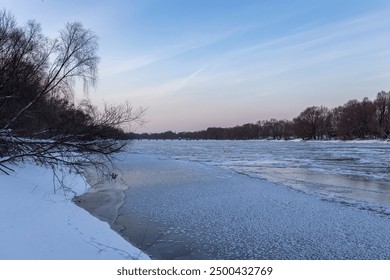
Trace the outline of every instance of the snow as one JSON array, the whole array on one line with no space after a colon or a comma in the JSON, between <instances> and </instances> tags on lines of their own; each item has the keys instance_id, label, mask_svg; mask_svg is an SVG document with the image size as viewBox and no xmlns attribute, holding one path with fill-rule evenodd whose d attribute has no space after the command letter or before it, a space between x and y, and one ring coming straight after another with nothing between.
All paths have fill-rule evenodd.
<instances>
[{"instance_id":1,"label":"snow","mask_svg":"<svg viewBox=\"0 0 390 280\"><path fill-rule=\"evenodd\" d=\"M65 174L63 178L71 190L65 192L57 185L53 185L53 173L48 169L27 164L15 167L16 173L11 176L0 175L0 259L148 259L148 257L112 230L109 225L123 234L135 245L154 259L390 259L390 222L388 192L389 145L377 142L368 143L257 141L135 141L130 147L127 156L117 163L121 169L117 179L98 183L92 190L80 175ZM81 198L88 198L99 220L72 202L72 197L85 193ZM102 205L95 207L99 200Z\"/></svg>"},{"instance_id":2,"label":"snow","mask_svg":"<svg viewBox=\"0 0 390 280\"><path fill-rule=\"evenodd\" d=\"M1 207L0 216L0 259L18 260L22 259L65 260L70 259L74 260L85 259L95 260L102 259L149 259L146 255L137 249L110 228L108 224L97 219L81 208L75 205L72 200L75 194L82 194L88 190L89 186L80 175L66 174L63 178L66 185L69 189L65 191L53 180L53 174L51 170L44 167L40 167L29 164L12 167L17 171L9 176L0 174L0 203Z\"/></svg>"}]
</instances>

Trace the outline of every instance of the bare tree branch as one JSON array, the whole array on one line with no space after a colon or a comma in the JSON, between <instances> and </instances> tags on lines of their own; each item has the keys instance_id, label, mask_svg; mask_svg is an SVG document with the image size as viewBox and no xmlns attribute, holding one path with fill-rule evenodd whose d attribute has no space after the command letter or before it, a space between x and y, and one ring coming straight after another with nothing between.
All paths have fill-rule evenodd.
<instances>
[{"instance_id":1,"label":"bare tree branch","mask_svg":"<svg viewBox=\"0 0 390 280\"><path fill-rule=\"evenodd\" d=\"M48 48L48 52L41 56L47 59L52 55L56 55L50 68L41 90L37 93L36 97L27 104L21 109L17 113L3 128L8 129L20 116L40 99L50 93L69 93L70 84L74 82L76 78L82 79L84 86L86 92L90 86L96 86L98 64L100 59L96 54L98 47L97 38L92 31L84 29L81 23L76 22L67 24L66 29L60 32L60 41L52 41L52 46ZM34 37L28 37L28 43L30 40ZM60 90L63 86L66 90ZM32 36L36 33L31 32Z\"/></svg>"},{"instance_id":2,"label":"bare tree branch","mask_svg":"<svg viewBox=\"0 0 390 280\"><path fill-rule=\"evenodd\" d=\"M80 79L83 83L85 92L97 83L99 57L97 55L98 45L96 36L90 29L85 29L81 23L69 23L60 33L58 39L51 40L43 35L39 24L30 20L24 28L18 28L13 15L3 10L0 14L0 172L6 174L14 171L9 165L24 161L31 161L37 164L49 166L54 169L58 166L63 166L74 172L80 172L92 166L102 173L110 173L115 167L115 155L125 147L127 143L120 140L124 135L123 130L127 130L134 124L142 124L145 109L136 109L127 103L116 105L105 105L101 112L87 100L76 107L71 99L75 82Z\"/></svg>"}]
</instances>

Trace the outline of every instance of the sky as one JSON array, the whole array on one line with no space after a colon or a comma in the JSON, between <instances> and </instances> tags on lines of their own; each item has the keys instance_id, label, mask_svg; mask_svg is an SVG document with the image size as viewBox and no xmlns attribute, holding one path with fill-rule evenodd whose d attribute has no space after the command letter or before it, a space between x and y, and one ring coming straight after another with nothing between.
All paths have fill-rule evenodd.
<instances>
[{"instance_id":1,"label":"sky","mask_svg":"<svg viewBox=\"0 0 390 280\"><path fill-rule=\"evenodd\" d=\"M273 118L280 119L292 119L307 107L324 105L330 108L342 105L351 99L374 98L379 91L390 91L390 2L386 0L317 0L284 0L106 0L97 1L53 0L0 0L1 8L12 11L21 26L29 19L34 19L41 24L45 35L55 38L67 22L80 21L99 37L99 81L97 87L88 93L93 103L100 105L104 102L119 104L127 101L136 107L146 108L145 123L142 127L133 127L135 132L192 131L215 127L229 127ZM85 95L80 91L77 96L81 99Z\"/></svg>"}]
</instances>

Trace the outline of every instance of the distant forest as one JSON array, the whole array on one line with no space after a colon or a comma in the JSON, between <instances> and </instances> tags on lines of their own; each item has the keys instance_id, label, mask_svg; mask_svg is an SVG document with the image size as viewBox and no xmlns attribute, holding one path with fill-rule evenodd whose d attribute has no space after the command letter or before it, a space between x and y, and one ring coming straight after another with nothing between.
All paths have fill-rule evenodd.
<instances>
[{"instance_id":1,"label":"distant forest","mask_svg":"<svg viewBox=\"0 0 390 280\"><path fill-rule=\"evenodd\" d=\"M307 140L321 140L340 139L344 140L363 139L386 139L390 138L390 92L380 91L373 102L366 97L361 102L355 99L349 101L342 106L331 109L324 106L316 106L308 107L292 120L284 120L270 119L228 128L214 127L210 127L205 130L193 132L175 132L169 131L161 133L146 133L140 134L130 133L129 137L135 139L191 139L196 140L200 139L221 140L239 140L262 139L282 139L286 140L300 138Z\"/></svg>"}]
</instances>

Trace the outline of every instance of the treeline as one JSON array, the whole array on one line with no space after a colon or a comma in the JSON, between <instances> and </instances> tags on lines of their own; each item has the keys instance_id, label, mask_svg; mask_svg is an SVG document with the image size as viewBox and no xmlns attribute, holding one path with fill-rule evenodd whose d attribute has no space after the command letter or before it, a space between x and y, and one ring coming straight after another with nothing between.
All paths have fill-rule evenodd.
<instances>
[{"instance_id":1,"label":"treeline","mask_svg":"<svg viewBox=\"0 0 390 280\"><path fill-rule=\"evenodd\" d=\"M137 139L189 139L238 140L261 139L290 139L301 138L307 140L313 139L317 140L340 139L344 140L361 139L386 139L390 138L390 92L383 91L378 93L374 101L365 98L361 101L355 100L350 100L342 106L331 109L324 106L316 106L308 107L292 120L280 120L274 119L245 124L244 125L227 128L215 127L211 127L201 131L191 132L181 132L177 133L170 131L159 133L155 133L131 134L130 137Z\"/></svg>"}]
</instances>

